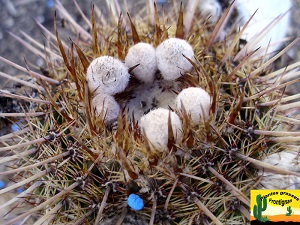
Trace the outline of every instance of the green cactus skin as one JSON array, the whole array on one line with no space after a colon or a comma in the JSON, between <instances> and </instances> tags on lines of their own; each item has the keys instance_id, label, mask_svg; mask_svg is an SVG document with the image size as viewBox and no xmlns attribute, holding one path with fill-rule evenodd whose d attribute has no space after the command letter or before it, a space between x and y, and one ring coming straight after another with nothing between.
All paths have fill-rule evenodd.
<instances>
[{"instance_id":1,"label":"green cactus skin","mask_svg":"<svg viewBox=\"0 0 300 225\"><path fill-rule=\"evenodd\" d=\"M287 209L288 213L287 211L286 216L291 216L292 212L291 206L288 206Z\"/></svg>"},{"instance_id":2,"label":"green cactus skin","mask_svg":"<svg viewBox=\"0 0 300 225\"><path fill-rule=\"evenodd\" d=\"M254 205L253 212L255 218L262 222L265 222L262 220L266 220L262 217L262 212L266 210L267 208L267 199L265 198L261 199L261 195L260 194L256 196L256 201L257 205Z\"/></svg>"}]
</instances>

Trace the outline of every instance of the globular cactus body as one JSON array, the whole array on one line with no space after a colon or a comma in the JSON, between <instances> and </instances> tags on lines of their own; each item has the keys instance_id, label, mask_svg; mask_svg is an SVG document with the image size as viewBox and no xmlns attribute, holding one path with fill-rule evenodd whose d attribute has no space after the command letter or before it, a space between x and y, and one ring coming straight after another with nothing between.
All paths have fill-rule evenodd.
<instances>
[{"instance_id":1,"label":"globular cactus body","mask_svg":"<svg viewBox=\"0 0 300 225\"><path fill-rule=\"evenodd\" d=\"M28 68L17 67L28 73L28 77L37 76L36 83L21 81L29 87L39 89L38 94L31 97L1 92L0 94L32 102L18 114L0 113L0 117L13 117L8 120L15 122L13 116L25 118L15 132L0 138L1 163L8 171L0 172L1 176L11 174L11 184L0 190L0 197L13 191L24 190L20 195L4 204L10 208L11 218L0 219L4 224L15 224L38 215L38 221L27 224L119 224L215 224L245 224L249 219L249 194L254 185L261 182L259 170L300 177L298 167L283 167L278 163L262 162L263 157L286 150L299 152L299 132L292 131L300 122L292 113L298 112L299 105L292 101L300 99L298 95L288 96L284 91L292 78L298 77L299 62L272 73L269 65L275 61L252 60L250 55L243 59L243 54L249 50L238 43L241 34L230 34L222 42L218 41L222 23L228 19L222 19L219 26L206 28L197 15L181 8L178 15L173 15L174 10L167 11L166 19L160 20L157 7L150 7L149 19L142 20L142 15L137 17L137 28L131 23L132 33L128 29L129 20L113 17L121 13L112 13L112 17L107 20L101 16L101 23L96 21L95 10L92 10L91 23L87 23L87 27L91 27L91 34L85 32L68 14L59 1L56 1L58 11L65 15L69 25L75 30L77 39L70 46L60 39L57 31L56 38L51 37L45 48L49 77L32 71ZM152 53L153 71L138 70L151 61L141 57L131 65L126 65L122 62L137 39L136 32L140 34L140 40L157 48ZM266 201L258 196L253 214L262 221L269 220L261 214L267 208ZM193 92L180 99L181 90L194 90L200 87L206 91L205 97ZM126 8L115 5L122 1L109 1L112 12ZM287 185L298 186L296 179ZM191 24L190 30L182 26L186 23ZM21 207L30 204L31 210ZM277 56L289 50L290 45ZM205 124L199 121L206 117ZM154 23L149 25L152 17Z\"/></svg>"}]
</instances>

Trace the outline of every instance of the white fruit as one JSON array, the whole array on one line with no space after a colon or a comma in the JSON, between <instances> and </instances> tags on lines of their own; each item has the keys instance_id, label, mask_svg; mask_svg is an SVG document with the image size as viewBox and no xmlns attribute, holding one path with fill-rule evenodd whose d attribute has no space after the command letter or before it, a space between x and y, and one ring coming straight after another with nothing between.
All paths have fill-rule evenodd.
<instances>
[{"instance_id":1,"label":"white fruit","mask_svg":"<svg viewBox=\"0 0 300 225\"><path fill-rule=\"evenodd\" d=\"M178 115L175 113L167 109L159 108L151 111L147 114L142 117L141 118L139 122L140 127L143 133L147 138L150 143L158 150L167 149L168 139L168 120L170 114L171 120L171 124L173 133L176 141L180 140L182 136L182 124L180 119Z\"/></svg>"},{"instance_id":2,"label":"white fruit","mask_svg":"<svg viewBox=\"0 0 300 225\"><path fill-rule=\"evenodd\" d=\"M189 88L183 89L178 95L175 102L177 110L182 111L183 111L183 106L186 111L187 114L190 115L191 119L194 123L199 123L201 118L202 119L208 119L211 102L211 98L210 96L204 89L195 87L191 87Z\"/></svg>"},{"instance_id":3,"label":"white fruit","mask_svg":"<svg viewBox=\"0 0 300 225\"><path fill-rule=\"evenodd\" d=\"M132 72L137 79L143 82L148 83L153 82L155 78L155 74L157 70L156 53L155 49L152 45L145 43L138 43L130 48L126 56L125 61L125 62L128 67L129 68L138 65L136 68L134 68Z\"/></svg>"},{"instance_id":4,"label":"white fruit","mask_svg":"<svg viewBox=\"0 0 300 225\"><path fill-rule=\"evenodd\" d=\"M129 80L130 76L128 72L128 67L123 63L121 61L110 56L101 56L101 57L94 59L91 63L87 70L87 77L86 77L90 91L94 94L99 93L104 93L109 95L113 95L117 93L121 92L127 87Z\"/></svg>"},{"instance_id":5,"label":"white fruit","mask_svg":"<svg viewBox=\"0 0 300 225\"><path fill-rule=\"evenodd\" d=\"M92 100L92 107L94 111L95 109L95 114L97 117L102 116L102 118L100 119L104 120L105 123L110 123L117 119L120 110L120 106L119 105L116 101L113 96L102 94L97 94Z\"/></svg>"},{"instance_id":6,"label":"white fruit","mask_svg":"<svg viewBox=\"0 0 300 225\"><path fill-rule=\"evenodd\" d=\"M194 59L194 53L193 49L189 43L184 40L176 38L171 38L164 41L158 46L156 50L157 66L161 73L163 78L167 80L174 80L178 78L187 71L190 71L192 68L192 64L184 57L186 57L192 60Z\"/></svg>"}]
</instances>

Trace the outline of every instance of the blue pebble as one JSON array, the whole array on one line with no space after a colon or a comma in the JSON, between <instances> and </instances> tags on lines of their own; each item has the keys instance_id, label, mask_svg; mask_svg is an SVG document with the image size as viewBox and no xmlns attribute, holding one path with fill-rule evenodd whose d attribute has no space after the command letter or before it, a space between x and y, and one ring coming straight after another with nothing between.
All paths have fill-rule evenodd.
<instances>
[{"instance_id":1,"label":"blue pebble","mask_svg":"<svg viewBox=\"0 0 300 225\"><path fill-rule=\"evenodd\" d=\"M4 181L0 180L0 189L3 189L6 185Z\"/></svg>"},{"instance_id":2,"label":"blue pebble","mask_svg":"<svg viewBox=\"0 0 300 225\"><path fill-rule=\"evenodd\" d=\"M20 194L21 193L25 190L23 188L19 188L15 191Z\"/></svg>"},{"instance_id":3,"label":"blue pebble","mask_svg":"<svg viewBox=\"0 0 300 225\"><path fill-rule=\"evenodd\" d=\"M129 206L134 210L141 210L144 206L143 199L138 196L139 195L134 194L130 194L127 201Z\"/></svg>"},{"instance_id":4,"label":"blue pebble","mask_svg":"<svg viewBox=\"0 0 300 225\"><path fill-rule=\"evenodd\" d=\"M11 126L11 130L12 132L16 132L16 131L20 130L19 125L17 123L13 123Z\"/></svg>"},{"instance_id":5,"label":"blue pebble","mask_svg":"<svg viewBox=\"0 0 300 225\"><path fill-rule=\"evenodd\" d=\"M51 8L54 6L54 1L52 0L47 0L47 5L50 9Z\"/></svg>"}]
</instances>

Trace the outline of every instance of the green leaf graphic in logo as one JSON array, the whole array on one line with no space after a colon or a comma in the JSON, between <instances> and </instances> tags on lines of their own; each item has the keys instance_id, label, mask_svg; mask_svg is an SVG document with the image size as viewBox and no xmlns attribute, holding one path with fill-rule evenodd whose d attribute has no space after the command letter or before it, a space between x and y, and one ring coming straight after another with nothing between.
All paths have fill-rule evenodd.
<instances>
[{"instance_id":1,"label":"green leaf graphic in logo","mask_svg":"<svg viewBox=\"0 0 300 225\"><path fill-rule=\"evenodd\" d=\"M267 200L266 198L262 198L260 194L256 196L256 203L258 203L254 205L253 211L254 217L260 221L261 222L265 222L269 220L267 217L268 216L262 217L262 212L266 210L267 208Z\"/></svg>"},{"instance_id":2,"label":"green leaf graphic in logo","mask_svg":"<svg viewBox=\"0 0 300 225\"><path fill-rule=\"evenodd\" d=\"M286 216L291 216L292 212L291 206L289 206L288 205L287 210Z\"/></svg>"}]
</instances>

